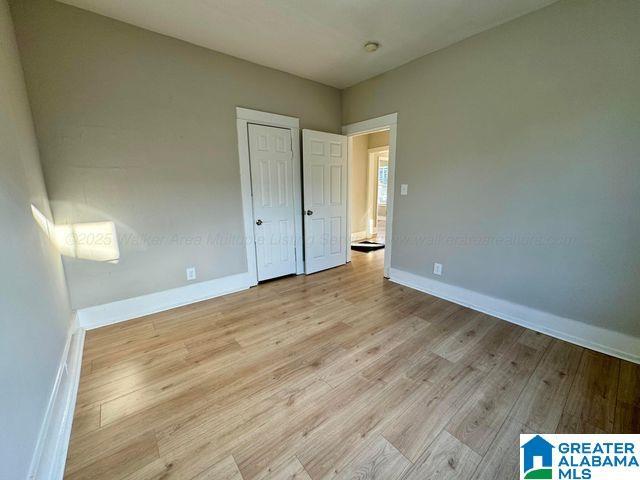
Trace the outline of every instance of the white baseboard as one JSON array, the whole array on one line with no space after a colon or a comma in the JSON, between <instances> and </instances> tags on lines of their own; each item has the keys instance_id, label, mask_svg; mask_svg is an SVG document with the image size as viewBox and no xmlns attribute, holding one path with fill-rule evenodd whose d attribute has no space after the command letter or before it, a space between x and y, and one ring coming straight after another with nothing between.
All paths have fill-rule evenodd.
<instances>
[{"instance_id":1,"label":"white baseboard","mask_svg":"<svg viewBox=\"0 0 640 480\"><path fill-rule=\"evenodd\" d=\"M56 378L36 445L29 472L29 479L40 480L61 480L63 477L74 412L79 381L85 332L81 329L73 329L69 336L61 359Z\"/></svg>"},{"instance_id":2,"label":"white baseboard","mask_svg":"<svg viewBox=\"0 0 640 480\"><path fill-rule=\"evenodd\" d=\"M101 305L80 309L77 313L80 328L92 329L163 311L246 289L251 286L251 280L248 272L215 279L163 291Z\"/></svg>"},{"instance_id":3,"label":"white baseboard","mask_svg":"<svg viewBox=\"0 0 640 480\"><path fill-rule=\"evenodd\" d=\"M354 242L362 240L369 237L368 236L367 231L362 231L358 232L355 232L351 234L351 242Z\"/></svg>"},{"instance_id":4,"label":"white baseboard","mask_svg":"<svg viewBox=\"0 0 640 480\"><path fill-rule=\"evenodd\" d=\"M640 363L640 338L595 326L486 295L398 269L390 268L390 280L409 287L493 316L580 346L636 363Z\"/></svg>"}]
</instances>

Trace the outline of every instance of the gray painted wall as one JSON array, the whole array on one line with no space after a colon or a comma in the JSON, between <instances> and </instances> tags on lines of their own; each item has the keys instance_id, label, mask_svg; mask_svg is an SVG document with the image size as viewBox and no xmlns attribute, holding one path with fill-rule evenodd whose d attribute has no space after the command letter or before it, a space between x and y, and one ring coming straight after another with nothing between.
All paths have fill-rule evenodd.
<instances>
[{"instance_id":1,"label":"gray painted wall","mask_svg":"<svg viewBox=\"0 0 640 480\"><path fill-rule=\"evenodd\" d=\"M185 267L196 266L199 282L246 271L235 115L236 105L301 118L301 127L339 133L342 121L339 90L205 49L50 0L16 0L11 2L40 149L47 186L56 223L115 220L120 240L121 260L117 265L65 258L65 268L74 309L96 305L185 285Z\"/></svg>"},{"instance_id":2,"label":"gray painted wall","mask_svg":"<svg viewBox=\"0 0 640 480\"><path fill-rule=\"evenodd\" d=\"M577 320L634 335L640 335L640 70L640 4L637 0L564 0L343 91L343 123L347 124L398 111L398 138L392 267ZM431 273L434 261L444 263L444 276L435 278ZM409 183L409 196L400 196L398 185Z\"/></svg>"},{"instance_id":3,"label":"gray painted wall","mask_svg":"<svg viewBox=\"0 0 640 480\"><path fill-rule=\"evenodd\" d=\"M31 203L45 213L50 213L38 156L38 152L9 10L5 0L0 0L0 246L0 353L0 477L10 479L26 478L31 459L66 341L71 315L60 256L37 225L31 214Z\"/></svg>"}]
</instances>

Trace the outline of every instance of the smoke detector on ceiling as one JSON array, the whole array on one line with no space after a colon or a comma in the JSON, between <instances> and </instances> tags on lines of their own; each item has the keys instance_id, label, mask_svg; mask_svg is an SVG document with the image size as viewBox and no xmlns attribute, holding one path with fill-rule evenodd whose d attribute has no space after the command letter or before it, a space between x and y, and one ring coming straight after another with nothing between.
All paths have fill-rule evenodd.
<instances>
[{"instance_id":1,"label":"smoke detector on ceiling","mask_svg":"<svg viewBox=\"0 0 640 480\"><path fill-rule=\"evenodd\" d=\"M377 42L373 42L371 41L366 43L365 43L364 47L365 51L370 52L374 52L378 50L380 46L381 45Z\"/></svg>"}]
</instances>

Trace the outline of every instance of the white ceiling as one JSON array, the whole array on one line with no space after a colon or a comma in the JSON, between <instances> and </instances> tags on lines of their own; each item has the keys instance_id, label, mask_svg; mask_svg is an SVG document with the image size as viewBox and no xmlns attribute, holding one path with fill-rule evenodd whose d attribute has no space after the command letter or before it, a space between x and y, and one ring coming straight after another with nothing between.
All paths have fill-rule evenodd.
<instances>
[{"instance_id":1,"label":"white ceiling","mask_svg":"<svg viewBox=\"0 0 640 480\"><path fill-rule=\"evenodd\" d=\"M224 53L340 88L347 87L480 32L552 3L557 0L60 0L66 3ZM363 45L368 40L378 41L382 47L375 53L364 52Z\"/></svg>"}]
</instances>

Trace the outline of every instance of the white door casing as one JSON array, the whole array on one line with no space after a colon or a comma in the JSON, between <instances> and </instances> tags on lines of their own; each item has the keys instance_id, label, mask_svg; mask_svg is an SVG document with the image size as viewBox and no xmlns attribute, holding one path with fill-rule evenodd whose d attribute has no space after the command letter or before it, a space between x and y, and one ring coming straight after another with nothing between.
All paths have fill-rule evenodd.
<instances>
[{"instance_id":1,"label":"white door casing","mask_svg":"<svg viewBox=\"0 0 640 480\"><path fill-rule=\"evenodd\" d=\"M294 225L295 215L293 196L293 160L291 131L287 129L253 124L249 124L248 128L252 197L254 220L254 237L256 252L257 277L260 281L296 273L295 229Z\"/></svg>"},{"instance_id":2,"label":"white door casing","mask_svg":"<svg viewBox=\"0 0 640 480\"><path fill-rule=\"evenodd\" d=\"M303 202L305 213L304 219L305 239L305 273L308 274L345 264L347 260L347 181L347 137L340 135L304 129L303 134L303 184L304 198Z\"/></svg>"}]
</instances>

